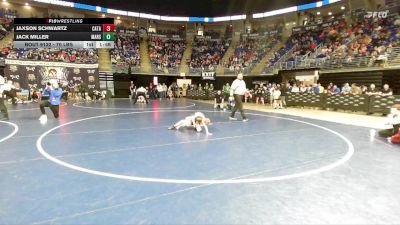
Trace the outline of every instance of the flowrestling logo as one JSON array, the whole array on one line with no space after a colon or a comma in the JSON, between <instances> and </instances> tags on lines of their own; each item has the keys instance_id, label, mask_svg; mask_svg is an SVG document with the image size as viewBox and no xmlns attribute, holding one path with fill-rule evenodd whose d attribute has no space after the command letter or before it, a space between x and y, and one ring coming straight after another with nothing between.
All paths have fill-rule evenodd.
<instances>
[{"instance_id":1,"label":"flowrestling logo","mask_svg":"<svg viewBox=\"0 0 400 225\"><path fill-rule=\"evenodd\" d=\"M365 16L363 17L368 18L377 18L375 17L380 18L387 18L389 11L390 10L385 10L387 11L381 11L369 12L371 11L366 12Z\"/></svg>"}]
</instances>

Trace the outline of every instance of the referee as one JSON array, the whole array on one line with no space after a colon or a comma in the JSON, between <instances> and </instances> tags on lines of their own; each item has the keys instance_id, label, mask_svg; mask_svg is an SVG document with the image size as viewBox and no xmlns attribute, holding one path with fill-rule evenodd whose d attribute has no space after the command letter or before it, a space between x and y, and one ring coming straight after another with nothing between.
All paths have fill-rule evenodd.
<instances>
[{"instance_id":1,"label":"referee","mask_svg":"<svg viewBox=\"0 0 400 225\"><path fill-rule=\"evenodd\" d=\"M4 88L5 80L3 76L0 75L0 111L3 115L3 116L0 120L4 121L9 120L8 113L7 109L4 103L4 99L5 100L3 97L4 93L3 94Z\"/></svg>"},{"instance_id":2,"label":"referee","mask_svg":"<svg viewBox=\"0 0 400 225\"><path fill-rule=\"evenodd\" d=\"M231 115L229 118L231 120L237 120L237 118L235 118L235 114L237 110L239 110L243 119L243 122L247 122L249 120L248 119L245 114L243 109L243 105L242 102L243 96L246 90L246 85L243 79L243 75L244 74L240 73L237 75L237 79L232 82L231 88L230 95L234 97L235 103L235 105L232 110Z\"/></svg>"}]
</instances>

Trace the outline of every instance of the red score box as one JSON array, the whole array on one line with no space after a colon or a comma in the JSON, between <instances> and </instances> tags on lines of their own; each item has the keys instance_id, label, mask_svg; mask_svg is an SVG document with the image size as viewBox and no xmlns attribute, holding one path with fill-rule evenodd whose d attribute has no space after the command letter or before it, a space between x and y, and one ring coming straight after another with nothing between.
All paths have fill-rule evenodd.
<instances>
[{"instance_id":1,"label":"red score box","mask_svg":"<svg viewBox=\"0 0 400 225\"><path fill-rule=\"evenodd\" d=\"M103 32L114 32L115 27L114 24L103 24Z\"/></svg>"}]
</instances>

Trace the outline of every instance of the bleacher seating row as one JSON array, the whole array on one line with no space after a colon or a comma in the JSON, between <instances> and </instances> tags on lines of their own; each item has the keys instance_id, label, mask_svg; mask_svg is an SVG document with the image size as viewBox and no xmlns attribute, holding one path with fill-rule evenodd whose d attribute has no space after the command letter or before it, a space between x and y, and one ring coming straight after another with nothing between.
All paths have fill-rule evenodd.
<instances>
[{"instance_id":1,"label":"bleacher seating row","mask_svg":"<svg viewBox=\"0 0 400 225\"><path fill-rule=\"evenodd\" d=\"M287 105L289 106L312 107L325 109L344 110L371 113L377 113L390 114L390 108L395 104L400 104L400 96L398 95L389 96L367 95L340 95L320 94L298 93L291 93L287 95L286 100Z\"/></svg>"},{"instance_id":2,"label":"bleacher seating row","mask_svg":"<svg viewBox=\"0 0 400 225\"><path fill-rule=\"evenodd\" d=\"M205 100L209 100L214 98L217 92L217 90L207 91L209 90L188 90L187 94L187 98L192 99Z\"/></svg>"},{"instance_id":3,"label":"bleacher seating row","mask_svg":"<svg viewBox=\"0 0 400 225\"><path fill-rule=\"evenodd\" d=\"M400 95L386 96L370 95L341 95L301 93L288 93L286 100L287 106L292 107L309 107L325 109L341 110L345 110L359 112L364 112L369 114L376 113L389 114L391 107L395 104L400 104ZM187 96L189 99L204 100L213 100L217 91L193 90L189 90ZM268 103L270 95L267 94L264 96Z\"/></svg>"}]
</instances>

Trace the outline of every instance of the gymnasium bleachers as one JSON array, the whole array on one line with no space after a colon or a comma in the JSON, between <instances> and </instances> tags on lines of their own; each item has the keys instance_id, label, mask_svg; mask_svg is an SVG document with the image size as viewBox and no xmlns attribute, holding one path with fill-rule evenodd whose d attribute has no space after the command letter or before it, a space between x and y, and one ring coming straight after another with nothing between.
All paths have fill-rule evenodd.
<instances>
[{"instance_id":1,"label":"gymnasium bleachers","mask_svg":"<svg viewBox=\"0 0 400 225\"><path fill-rule=\"evenodd\" d=\"M136 31L128 32L128 30L124 30L117 33L115 41L115 48L110 51L111 61L114 72L121 72L126 71L130 67L132 71L138 71L140 68L140 61L141 61L139 49L140 41L139 37Z\"/></svg>"},{"instance_id":2,"label":"gymnasium bleachers","mask_svg":"<svg viewBox=\"0 0 400 225\"><path fill-rule=\"evenodd\" d=\"M151 35L148 41L148 46L149 56L153 67L153 71L157 73L177 73L179 65L181 62L182 57L185 50L185 41L180 37L169 37L163 34L161 35Z\"/></svg>"},{"instance_id":3,"label":"gymnasium bleachers","mask_svg":"<svg viewBox=\"0 0 400 225\"><path fill-rule=\"evenodd\" d=\"M194 72L203 70L214 71L227 50L230 44L230 40L224 39L226 38L221 38L217 35L210 36L204 36L206 37L197 36L194 41L192 51L191 59L189 64L190 66L190 71Z\"/></svg>"}]
</instances>

